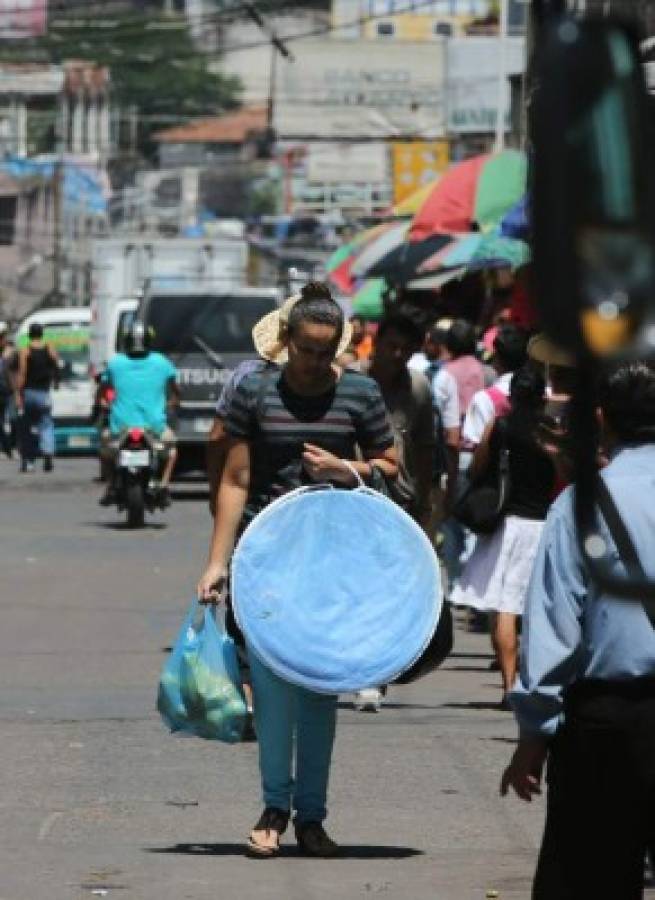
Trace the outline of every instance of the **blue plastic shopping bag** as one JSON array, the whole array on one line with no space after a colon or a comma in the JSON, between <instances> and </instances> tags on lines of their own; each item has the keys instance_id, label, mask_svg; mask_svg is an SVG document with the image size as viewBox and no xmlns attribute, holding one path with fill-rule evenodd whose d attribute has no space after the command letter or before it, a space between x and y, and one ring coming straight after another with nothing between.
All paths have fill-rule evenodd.
<instances>
[{"instance_id":1,"label":"blue plastic shopping bag","mask_svg":"<svg viewBox=\"0 0 655 900\"><path fill-rule=\"evenodd\" d=\"M173 732L181 732L208 739L231 743L240 741L247 718L247 708L241 689L238 663L235 644L226 632L223 625L218 626L212 606L201 606L195 599L186 617L172 651L163 668L159 684L157 707L164 721Z\"/></svg>"}]
</instances>

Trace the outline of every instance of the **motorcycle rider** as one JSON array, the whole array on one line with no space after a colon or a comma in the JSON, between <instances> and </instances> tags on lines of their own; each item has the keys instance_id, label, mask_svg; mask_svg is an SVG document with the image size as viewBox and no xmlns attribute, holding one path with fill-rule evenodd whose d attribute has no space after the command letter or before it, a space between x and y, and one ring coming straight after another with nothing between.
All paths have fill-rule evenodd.
<instances>
[{"instance_id":1,"label":"motorcycle rider","mask_svg":"<svg viewBox=\"0 0 655 900\"><path fill-rule=\"evenodd\" d=\"M111 473L105 493L100 501L100 505L107 506L114 504L117 498L114 480L116 455L120 436L129 428L142 428L162 442L167 450L166 460L157 493L158 504L163 508L171 504L168 488L177 457L176 436L167 421L167 412L179 403L179 390L177 384L177 371L171 362L163 355L150 349L150 334L141 321L133 321L125 340L125 351L117 353L111 358L101 378L99 393L109 386L115 393L109 412L109 428L104 430L101 439L101 454Z\"/></svg>"}]
</instances>

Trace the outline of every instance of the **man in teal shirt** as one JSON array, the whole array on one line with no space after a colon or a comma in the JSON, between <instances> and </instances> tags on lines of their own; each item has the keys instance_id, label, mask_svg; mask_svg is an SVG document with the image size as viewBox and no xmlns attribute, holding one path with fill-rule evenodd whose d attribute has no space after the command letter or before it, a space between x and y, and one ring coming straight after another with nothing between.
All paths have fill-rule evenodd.
<instances>
[{"instance_id":1,"label":"man in teal shirt","mask_svg":"<svg viewBox=\"0 0 655 900\"><path fill-rule=\"evenodd\" d=\"M142 323L137 321L132 327L126 341L126 353L116 353L109 362L106 370L102 377L102 383L114 389L115 395L110 407L108 440L105 444L111 450L112 439L117 437L128 428L142 428L158 437L167 447L167 460L160 481L160 499L163 505L168 505L168 488L176 460L175 435L167 421L167 406L179 402L179 391L177 385L177 371L171 362L162 354L149 350L148 336ZM100 503L106 505L114 503L112 482Z\"/></svg>"}]
</instances>

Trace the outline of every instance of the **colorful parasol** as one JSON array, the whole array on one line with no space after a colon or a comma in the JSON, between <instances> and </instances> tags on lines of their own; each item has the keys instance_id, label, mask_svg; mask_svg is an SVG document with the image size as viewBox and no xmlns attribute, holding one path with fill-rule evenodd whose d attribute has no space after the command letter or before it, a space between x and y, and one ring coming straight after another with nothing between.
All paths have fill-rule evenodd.
<instances>
[{"instance_id":1,"label":"colorful parasol","mask_svg":"<svg viewBox=\"0 0 655 900\"><path fill-rule=\"evenodd\" d=\"M353 272L353 265L363 250L396 225L396 222L383 222L357 234L347 243L338 248L329 258L325 265L326 270L329 280L334 284L344 293L350 295L356 288Z\"/></svg>"},{"instance_id":2,"label":"colorful parasol","mask_svg":"<svg viewBox=\"0 0 655 900\"><path fill-rule=\"evenodd\" d=\"M443 175L416 214L411 226L410 240L420 241L434 234L470 232L476 230L487 232L495 229L503 217L525 194L527 171L526 155L518 151L510 150L498 154L477 156L455 165Z\"/></svg>"},{"instance_id":3,"label":"colorful parasol","mask_svg":"<svg viewBox=\"0 0 655 900\"><path fill-rule=\"evenodd\" d=\"M356 277L362 277L380 260L405 241L410 225L409 221L394 223L367 244L357 257L352 267L352 274Z\"/></svg>"},{"instance_id":4,"label":"colorful parasol","mask_svg":"<svg viewBox=\"0 0 655 900\"><path fill-rule=\"evenodd\" d=\"M474 269L504 267L508 267L514 270L529 263L531 258L530 246L524 241L507 237L498 234L486 235L473 255L469 268Z\"/></svg>"},{"instance_id":5,"label":"colorful parasol","mask_svg":"<svg viewBox=\"0 0 655 900\"><path fill-rule=\"evenodd\" d=\"M447 269L463 267L469 270L507 266L515 269L527 263L531 257L528 245L522 241L495 234L489 235L474 233L454 237L452 242L428 258L418 267L417 274L424 275Z\"/></svg>"},{"instance_id":6,"label":"colorful parasol","mask_svg":"<svg viewBox=\"0 0 655 900\"><path fill-rule=\"evenodd\" d=\"M403 200L392 207L392 214L398 218L410 216L414 216L418 211L436 186L440 178L437 178L419 188Z\"/></svg>"},{"instance_id":7,"label":"colorful parasol","mask_svg":"<svg viewBox=\"0 0 655 900\"><path fill-rule=\"evenodd\" d=\"M390 282L396 284L404 284L415 276L420 265L427 259L452 242L451 235L434 235L420 242L405 241L390 251L366 271L367 277L384 277Z\"/></svg>"},{"instance_id":8,"label":"colorful parasol","mask_svg":"<svg viewBox=\"0 0 655 900\"><path fill-rule=\"evenodd\" d=\"M459 267L445 270L435 274L431 274L426 277L417 278L411 281L407 284L407 288L413 291L439 291L443 286L451 281L463 278L467 273L466 267Z\"/></svg>"},{"instance_id":9,"label":"colorful parasol","mask_svg":"<svg viewBox=\"0 0 655 900\"><path fill-rule=\"evenodd\" d=\"M526 241L530 238L531 232L531 224L528 197L524 196L503 218L500 224L500 234L506 237L514 238Z\"/></svg>"}]
</instances>

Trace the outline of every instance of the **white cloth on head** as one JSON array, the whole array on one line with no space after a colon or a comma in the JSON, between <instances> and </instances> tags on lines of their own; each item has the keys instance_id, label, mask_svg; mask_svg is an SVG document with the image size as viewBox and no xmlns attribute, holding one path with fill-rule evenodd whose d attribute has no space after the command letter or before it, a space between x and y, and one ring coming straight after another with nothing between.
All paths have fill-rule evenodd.
<instances>
[{"instance_id":1,"label":"white cloth on head","mask_svg":"<svg viewBox=\"0 0 655 900\"><path fill-rule=\"evenodd\" d=\"M489 395L486 388L475 393L466 413L462 429L462 440L476 446L480 443L486 427L495 418L495 409L493 401ZM504 374L497 379L493 386L509 397L511 382L514 372Z\"/></svg>"},{"instance_id":2,"label":"white cloth on head","mask_svg":"<svg viewBox=\"0 0 655 900\"><path fill-rule=\"evenodd\" d=\"M452 604L471 607L484 611L506 612L518 615L523 614L527 591L544 523L540 520L534 520L508 515L493 534L478 537L474 550L466 563L460 579L453 589L450 598Z\"/></svg>"}]
</instances>

